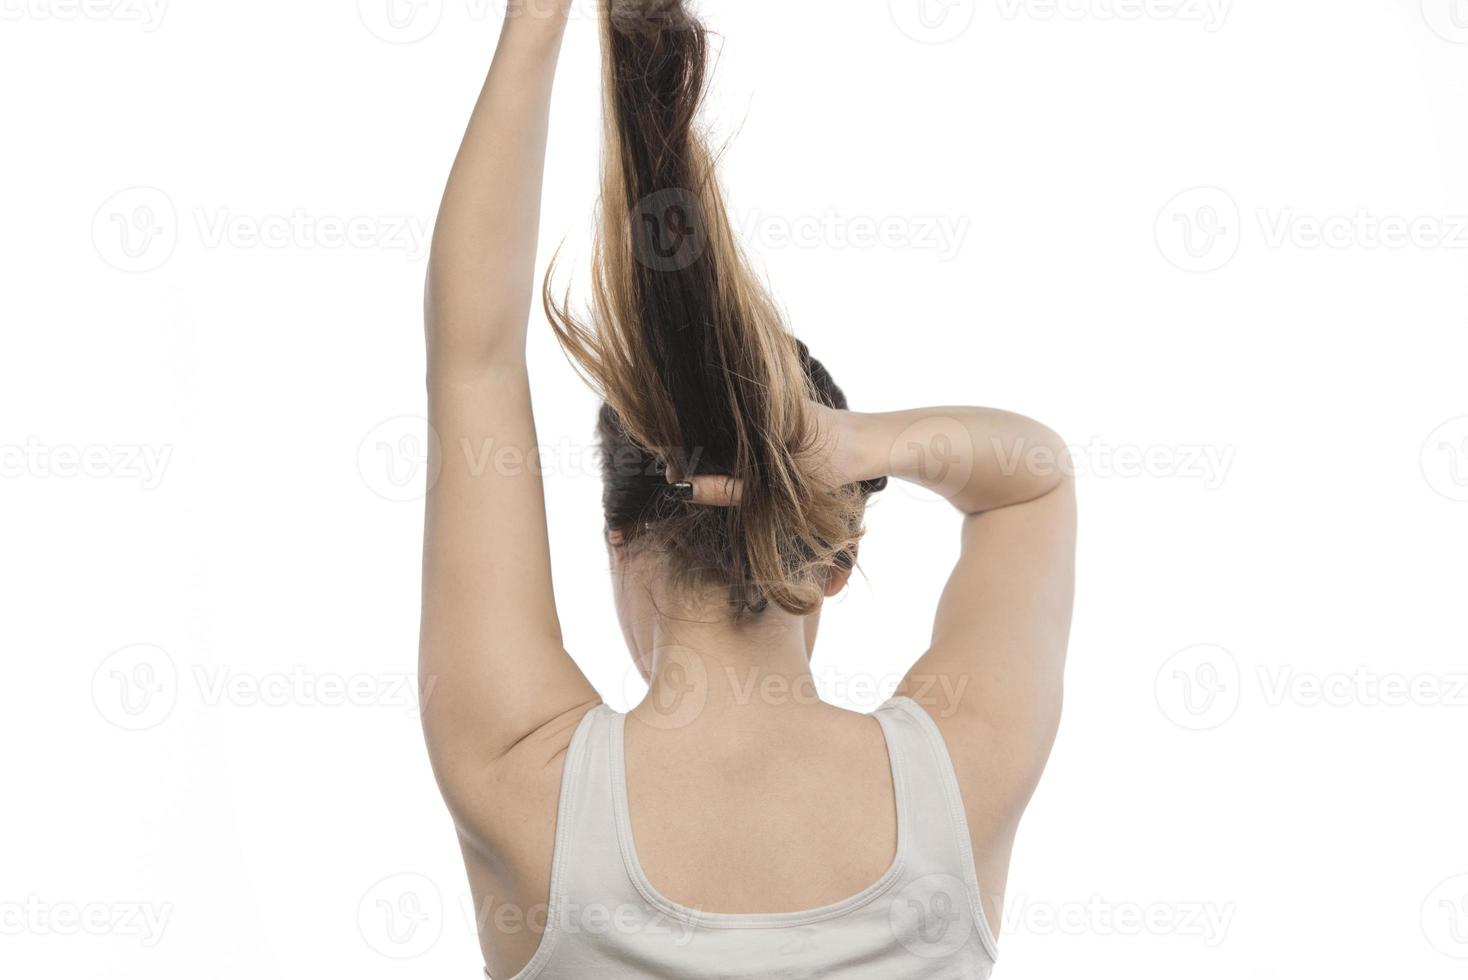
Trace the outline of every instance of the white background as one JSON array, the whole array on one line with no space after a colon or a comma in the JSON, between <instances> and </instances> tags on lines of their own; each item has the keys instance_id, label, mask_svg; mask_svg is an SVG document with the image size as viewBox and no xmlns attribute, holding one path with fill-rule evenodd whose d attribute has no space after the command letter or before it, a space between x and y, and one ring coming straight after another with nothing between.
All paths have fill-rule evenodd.
<instances>
[{"instance_id":1,"label":"white background","mask_svg":"<svg viewBox=\"0 0 1468 980\"><path fill-rule=\"evenodd\" d=\"M792 3L743 0L702 7L724 38L710 120L723 137L732 204L796 329L863 409L978 402L1028 412L1066 434L1084 468L1080 581L1064 731L1015 853L1000 977L1461 978L1468 956L1465 603L1467 528L1468 3L1458 0L1268 3L1257 0L928 0ZM424 242L446 171L497 34L496 11L475 0L423 0L393 27L385 0L298 2L0 0L0 270L0 599L3 609L0 973L31 978L473 977L479 961L454 837L431 780L412 708L422 484ZM829 611L816 669L838 703L873 707L922 647L958 527L947 507L894 487L871 512L865 578ZM615 707L635 698L609 600L590 442L594 406L536 317L531 345L559 599L569 648ZM542 259L564 235L583 256L599 136L595 21L587 2L570 28L554 110Z\"/></svg>"}]
</instances>

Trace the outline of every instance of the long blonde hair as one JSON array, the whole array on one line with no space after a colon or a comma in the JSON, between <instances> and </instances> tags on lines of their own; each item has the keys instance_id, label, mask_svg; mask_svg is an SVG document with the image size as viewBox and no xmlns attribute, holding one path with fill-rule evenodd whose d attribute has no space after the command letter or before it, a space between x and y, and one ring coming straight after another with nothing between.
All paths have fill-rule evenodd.
<instances>
[{"instance_id":1,"label":"long blonde hair","mask_svg":"<svg viewBox=\"0 0 1468 980\"><path fill-rule=\"evenodd\" d=\"M544 299L548 317L568 356L606 402L601 421L609 525L627 545L652 543L668 556L672 572L693 584L726 586L736 613L760 612L769 601L796 615L818 607L829 569L853 562L868 487L830 487L821 478L811 398L844 409L845 398L790 332L735 238L707 144L695 127L706 84L709 36L680 0L606 0L602 15L606 107L602 194L593 254L590 312L584 323L553 292L554 262L545 279ZM667 494L664 467L681 474L727 474L743 481L740 504L726 508L700 507ZM643 457L624 455L628 445Z\"/></svg>"}]
</instances>

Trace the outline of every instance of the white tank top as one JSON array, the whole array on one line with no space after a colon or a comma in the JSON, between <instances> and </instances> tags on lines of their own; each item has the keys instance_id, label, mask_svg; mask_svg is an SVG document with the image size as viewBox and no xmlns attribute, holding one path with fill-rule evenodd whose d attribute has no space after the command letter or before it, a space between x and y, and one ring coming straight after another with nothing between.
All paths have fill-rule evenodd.
<instances>
[{"instance_id":1,"label":"white tank top","mask_svg":"<svg viewBox=\"0 0 1468 980\"><path fill-rule=\"evenodd\" d=\"M896 857L885 875L862 892L833 905L807 911L769 914L706 913L675 903L654 890L638 862L628 812L624 757L625 716L603 705L588 712L574 733L564 764L545 934L533 959L510 980L686 980L752 978L763 980L983 980L990 977L998 952L981 905L968 828L952 763L938 728L927 713L911 699L898 696L874 712L886 737L897 803L898 841Z\"/></svg>"}]
</instances>

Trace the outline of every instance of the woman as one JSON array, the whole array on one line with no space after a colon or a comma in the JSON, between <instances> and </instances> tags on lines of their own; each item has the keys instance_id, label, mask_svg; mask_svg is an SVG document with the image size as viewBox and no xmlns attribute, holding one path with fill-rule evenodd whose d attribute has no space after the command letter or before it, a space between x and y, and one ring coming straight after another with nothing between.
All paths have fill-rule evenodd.
<instances>
[{"instance_id":1,"label":"woman","mask_svg":"<svg viewBox=\"0 0 1468 980\"><path fill-rule=\"evenodd\" d=\"M525 359L549 100L569 0L514 3L448 185L434 240L427 299L430 411L445 457L427 508L421 672L433 691L423 715L432 762L461 839L490 975L498 980L729 977L973 978L990 975L1012 840L1056 733L1072 594L1074 498L1059 437L1033 421L991 409L947 408L876 414L853 414L829 374L788 332L737 248L694 117L704 86L705 33L676 0L618 0L602 13L608 110L605 179L591 314L583 324L547 294L547 310L564 346L607 401L600 417L608 546L622 634L651 691L628 716L607 708L564 649L552 591L543 496L538 476L474 465L476 447L536 449ZM869 716L812 699L810 660L823 600L843 589L855 559L865 501L891 476L943 493L962 514L962 554L939 604L931 643L891 701Z\"/></svg>"}]
</instances>

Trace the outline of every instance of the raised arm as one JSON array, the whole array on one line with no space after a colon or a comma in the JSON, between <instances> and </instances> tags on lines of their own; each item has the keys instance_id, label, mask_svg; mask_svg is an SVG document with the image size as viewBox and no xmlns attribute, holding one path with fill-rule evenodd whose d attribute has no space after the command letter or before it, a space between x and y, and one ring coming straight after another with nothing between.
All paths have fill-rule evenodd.
<instances>
[{"instance_id":1,"label":"raised arm","mask_svg":"<svg viewBox=\"0 0 1468 980\"><path fill-rule=\"evenodd\" d=\"M1006 412L975 408L937 408L885 414L828 413L834 437L833 463L844 481L888 475L922 485L944 496L962 513L961 554L939 602L930 646L911 671L899 691L919 702L934 718L943 733L961 780L983 892L992 899L1002 894L1013 836L1048 758L1060 716L1063 673L1072 609L1076 526L1075 492L1067 449L1058 435L1035 421Z\"/></svg>"},{"instance_id":2,"label":"raised arm","mask_svg":"<svg viewBox=\"0 0 1468 980\"><path fill-rule=\"evenodd\" d=\"M850 416L847 426L865 459L856 466L918 484L948 499L963 514L960 557L939 603L930 648L914 667L902 689L963 735L969 727L998 728L1005 739L1042 766L1059 714L1072 596L1075 533L1074 490L1068 451L1058 435L1038 422L1012 413L982 408L931 408L904 412Z\"/></svg>"},{"instance_id":3,"label":"raised arm","mask_svg":"<svg viewBox=\"0 0 1468 980\"><path fill-rule=\"evenodd\" d=\"M464 788L482 784L485 771L529 735L597 700L596 693L564 650L553 595L544 502L525 359L526 335L532 300L549 103L569 0L512 2L489 73L450 175L434 234L426 294L429 414L442 449L442 471L427 500L420 661L425 731L434 767L452 807Z\"/></svg>"}]
</instances>

